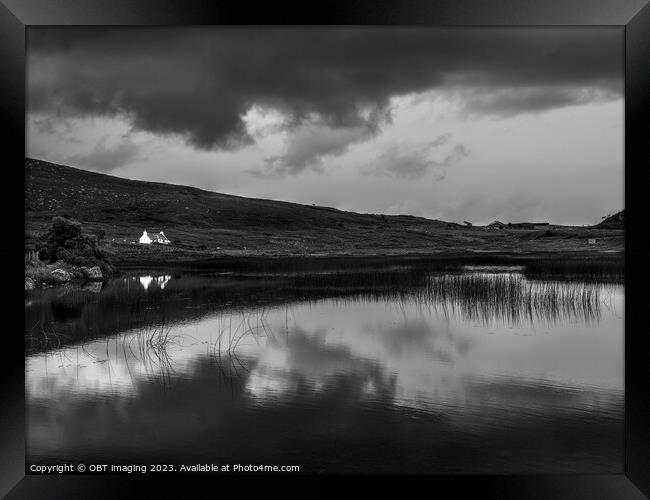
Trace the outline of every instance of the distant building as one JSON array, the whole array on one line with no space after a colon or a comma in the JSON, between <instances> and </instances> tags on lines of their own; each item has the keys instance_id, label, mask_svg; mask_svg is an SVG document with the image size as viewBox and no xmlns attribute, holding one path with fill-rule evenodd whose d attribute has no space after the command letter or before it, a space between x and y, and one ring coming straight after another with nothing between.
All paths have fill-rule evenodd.
<instances>
[{"instance_id":1,"label":"distant building","mask_svg":"<svg viewBox=\"0 0 650 500\"><path fill-rule=\"evenodd\" d=\"M486 228L492 230L499 229L503 229L507 227L506 224L503 223L497 220L498 221L494 221L486 226Z\"/></svg>"},{"instance_id":2,"label":"distant building","mask_svg":"<svg viewBox=\"0 0 650 500\"><path fill-rule=\"evenodd\" d=\"M153 243L158 244L162 244L166 245L170 244L170 240L166 237L162 231L158 233L153 233L149 234L145 229L142 235L139 240L139 244L151 244Z\"/></svg>"}]
</instances>

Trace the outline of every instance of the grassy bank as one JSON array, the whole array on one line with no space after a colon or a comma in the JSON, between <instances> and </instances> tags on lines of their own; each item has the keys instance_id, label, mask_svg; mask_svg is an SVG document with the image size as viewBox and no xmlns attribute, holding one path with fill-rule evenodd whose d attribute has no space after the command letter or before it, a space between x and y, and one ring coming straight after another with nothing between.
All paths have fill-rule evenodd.
<instances>
[{"instance_id":1,"label":"grassy bank","mask_svg":"<svg viewBox=\"0 0 650 500\"><path fill-rule=\"evenodd\" d=\"M504 249L497 247L476 249L464 248L450 248L439 250L425 247L405 248L367 248L343 251L339 249L324 250L318 249L301 252L288 252L259 249L242 251L232 250L205 250L158 246L122 245L108 244L104 249L115 264L122 269L146 267L196 267L231 266L246 261L253 263L260 261L271 262L275 265L281 265L283 261L303 260L308 261L328 260L363 262L381 261L387 259L421 259L447 261L456 259L460 261L489 263L493 262L545 260L587 260L610 259L622 261L624 257L624 251L621 243L620 248L610 248L617 245L612 245L605 248L593 248L580 244L551 247L532 247Z\"/></svg>"}]
</instances>

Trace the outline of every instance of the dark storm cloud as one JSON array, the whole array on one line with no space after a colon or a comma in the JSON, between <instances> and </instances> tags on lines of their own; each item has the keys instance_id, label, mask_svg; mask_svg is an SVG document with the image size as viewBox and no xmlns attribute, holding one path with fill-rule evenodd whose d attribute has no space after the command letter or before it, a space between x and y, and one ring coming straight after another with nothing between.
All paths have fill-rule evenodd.
<instances>
[{"instance_id":1,"label":"dark storm cloud","mask_svg":"<svg viewBox=\"0 0 650 500\"><path fill-rule=\"evenodd\" d=\"M286 127L295 130L308 123L350 132L350 143L338 138L320 143L311 136L312 150L296 143L281 157L268 159L271 172L294 173L317 163L321 156L344 152L349 144L364 139L349 131L376 130L384 121L376 119L389 113L389 100L394 96L434 89L449 90L469 95L465 107L468 112L509 115L550 109L614 95L621 96L623 31L610 28L522 29L385 29L377 28L279 29L203 28L184 29L150 28L29 28L28 101L29 112L73 116L126 116L136 129L159 134L182 134L193 147L231 149L253 142L242 116L254 105L276 109L288 118Z\"/></svg>"},{"instance_id":2,"label":"dark storm cloud","mask_svg":"<svg viewBox=\"0 0 650 500\"><path fill-rule=\"evenodd\" d=\"M448 143L451 138L450 134L445 134L422 146L405 151L397 145L393 145L384 152L370 165L363 170L364 174L368 175L372 174L381 176L398 177L412 180L421 178L430 172L436 171L438 180L444 178L446 169L462 160L470 154L469 150L462 144L456 144L451 151L438 160L431 158L433 150Z\"/></svg>"}]
</instances>

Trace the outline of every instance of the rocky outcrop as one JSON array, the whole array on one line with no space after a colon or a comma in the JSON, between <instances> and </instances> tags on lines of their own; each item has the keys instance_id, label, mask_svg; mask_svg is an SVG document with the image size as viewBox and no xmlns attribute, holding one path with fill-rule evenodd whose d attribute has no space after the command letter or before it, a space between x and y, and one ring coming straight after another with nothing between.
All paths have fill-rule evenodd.
<instances>
[{"instance_id":1,"label":"rocky outcrop","mask_svg":"<svg viewBox=\"0 0 650 500\"><path fill-rule=\"evenodd\" d=\"M71 273L61 268L58 268L53 270L50 274L54 282L59 283L64 283L69 282L72 278Z\"/></svg>"},{"instance_id":2,"label":"rocky outcrop","mask_svg":"<svg viewBox=\"0 0 650 500\"><path fill-rule=\"evenodd\" d=\"M84 267L86 266L72 266L62 261L58 261L51 264L46 264L42 262L26 264L25 269L25 290L30 290L36 287L41 286L64 285L73 281L96 283L100 284L104 281L105 277L100 266Z\"/></svg>"}]
</instances>

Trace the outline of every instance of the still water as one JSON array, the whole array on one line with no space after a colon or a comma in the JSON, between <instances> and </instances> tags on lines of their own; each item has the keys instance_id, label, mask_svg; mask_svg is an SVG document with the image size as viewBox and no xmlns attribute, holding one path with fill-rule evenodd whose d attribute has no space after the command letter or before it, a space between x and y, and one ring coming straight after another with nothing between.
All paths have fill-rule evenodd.
<instances>
[{"instance_id":1,"label":"still water","mask_svg":"<svg viewBox=\"0 0 650 500\"><path fill-rule=\"evenodd\" d=\"M395 267L359 272L267 275L219 273L156 273L128 275L102 285L79 288L38 290L26 295L26 343L27 463L228 464L298 465L306 473L540 473L563 472L618 473L623 470L624 419L623 342L623 285L611 281L531 277L518 267L467 267L450 273Z\"/></svg>"}]
</instances>

